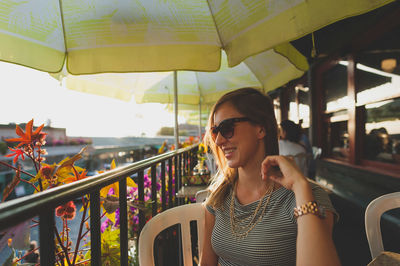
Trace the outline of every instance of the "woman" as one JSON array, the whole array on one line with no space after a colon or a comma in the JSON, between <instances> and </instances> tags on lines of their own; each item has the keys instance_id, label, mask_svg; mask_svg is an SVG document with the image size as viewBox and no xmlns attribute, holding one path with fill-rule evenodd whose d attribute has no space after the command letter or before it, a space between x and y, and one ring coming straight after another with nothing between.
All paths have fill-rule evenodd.
<instances>
[{"instance_id":1,"label":"woman","mask_svg":"<svg viewBox=\"0 0 400 266\"><path fill-rule=\"evenodd\" d=\"M300 143L301 134L301 129L299 125L290 120L285 120L281 122L280 127L279 154L286 156L292 156L296 164L300 169L304 176L308 176L308 169L309 155L308 155L305 147Z\"/></svg>"},{"instance_id":2,"label":"woman","mask_svg":"<svg viewBox=\"0 0 400 266\"><path fill-rule=\"evenodd\" d=\"M272 103L270 98L257 90L250 88L244 88L226 94L216 103L211 112L208 125L210 129L206 134L206 141L216 157L219 170L210 188L211 193L206 202L204 243L199 265L336 265L340 264L331 236L332 232L334 210L325 192L316 185L310 184L291 160L279 155L277 126ZM303 210L297 211L297 219L294 213L294 206L304 205ZM318 207L315 206L314 201L318 202Z\"/></svg>"}]
</instances>

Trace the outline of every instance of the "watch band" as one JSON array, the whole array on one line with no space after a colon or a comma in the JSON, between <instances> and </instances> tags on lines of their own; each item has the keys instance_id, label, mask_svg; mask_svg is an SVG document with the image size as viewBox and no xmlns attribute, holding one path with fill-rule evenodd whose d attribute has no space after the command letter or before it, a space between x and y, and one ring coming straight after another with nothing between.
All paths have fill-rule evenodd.
<instances>
[{"instance_id":1,"label":"watch band","mask_svg":"<svg viewBox=\"0 0 400 266\"><path fill-rule=\"evenodd\" d=\"M317 216L320 218L325 218L325 216L323 210L321 210L316 201L311 201L301 205L294 208L294 215L297 219L298 218L301 216L308 214L312 214Z\"/></svg>"}]
</instances>

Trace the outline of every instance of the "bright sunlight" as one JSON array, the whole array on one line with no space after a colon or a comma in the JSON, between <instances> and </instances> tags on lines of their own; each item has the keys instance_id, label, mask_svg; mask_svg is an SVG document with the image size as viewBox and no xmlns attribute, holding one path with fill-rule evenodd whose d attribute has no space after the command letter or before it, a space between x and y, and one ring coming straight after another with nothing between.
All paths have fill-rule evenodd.
<instances>
[{"instance_id":1,"label":"bright sunlight","mask_svg":"<svg viewBox=\"0 0 400 266\"><path fill-rule=\"evenodd\" d=\"M165 105L155 103L141 104L136 104L133 98L130 103L115 99L69 90L59 81L53 78L47 73L10 63L0 62L0 72L1 82L0 89L4 98L0 106L0 124L17 123L23 123L33 118L36 126L51 121L51 127L66 128L68 136L98 137L115 137L138 136L144 135L152 138L162 126L174 127L174 115L166 110ZM179 117L179 123L185 123L184 118Z\"/></svg>"}]
</instances>

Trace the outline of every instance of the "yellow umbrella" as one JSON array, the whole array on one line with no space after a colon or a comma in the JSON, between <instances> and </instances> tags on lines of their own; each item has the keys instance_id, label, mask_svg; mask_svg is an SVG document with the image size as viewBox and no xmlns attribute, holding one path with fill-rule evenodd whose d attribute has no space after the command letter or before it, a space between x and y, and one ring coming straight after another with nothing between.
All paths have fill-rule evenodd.
<instances>
[{"instance_id":1,"label":"yellow umbrella","mask_svg":"<svg viewBox=\"0 0 400 266\"><path fill-rule=\"evenodd\" d=\"M67 69L72 74L88 74L110 72L166 71L177 70L214 71L219 70L221 49L226 50L229 66L235 66L248 57L273 48L303 36L340 19L366 12L391 2L392 0L361 1L357 0L248 0L139 0L132 1L122 0L24 0L1 0L0 5L0 60L23 65L48 72L60 72L67 57Z\"/></svg>"},{"instance_id":2,"label":"yellow umbrella","mask_svg":"<svg viewBox=\"0 0 400 266\"><path fill-rule=\"evenodd\" d=\"M212 104L225 93L229 91L244 87L254 87L266 91L272 90L283 85L293 79L300 77L308 68L308 64L306 58L290 45L286 45L286 50L291 52L296 61L291 62L286 58L273 50L267 51L251 57L233 68L229 67L225 53L222 53L222 57L221 68L216 72L206 72L178 71L177 79L178 95L177 102L181 104ZM154 74L144 73L144 77L134 90L135 99L137 103L155 102L162 103L174 103L174 82L173 75L161 74ZM159 79L160 75L165 75L165 78Z\"/></svg>"},{"instance_id":3,"label":"yellow umbrella","mask_svg":"<svg viewBox=\"0 0 400 266\"><path fill-rule=\"evenodd\" d=\"M243 62L232 68L228 67L227 57L225 53L222 53L221 67L218 72L178 71L178 103L199 105L201 100L203 104L212 104L223 94L228 91L243 87L255 87L265 91L272 90L290 81L303 75L308 68L307 59L292 46L288 44L278 46L281 50L273 49L248 58ZM64 67L62 72L50 75L60 80L65 78L66 87L77 91L115 98L125 101L130 101L133 94L137 103L153 102L162 103L174 103L174 77L173 72L118 73L109 73L85 75L73 75L68 73ZM290 54L292 61L280 53Z\"/></svg>"}]
</instances>

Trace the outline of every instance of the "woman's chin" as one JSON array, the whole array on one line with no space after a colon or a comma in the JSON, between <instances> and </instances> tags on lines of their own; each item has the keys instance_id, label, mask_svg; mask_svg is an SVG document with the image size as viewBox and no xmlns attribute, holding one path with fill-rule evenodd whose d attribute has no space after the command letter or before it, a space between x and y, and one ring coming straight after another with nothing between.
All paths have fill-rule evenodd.
<instances>
[{"instance_id":1,"label":"woman's chin","mask_svg":"<svg viewBox=\"0 0 400 266\"><path fill-rule=\"evenodd\" d=\"M229 160L228 159L227 164L230 168L238 168L239 166L238 162L233 160Z\"/></svg>"}]
</instances>

